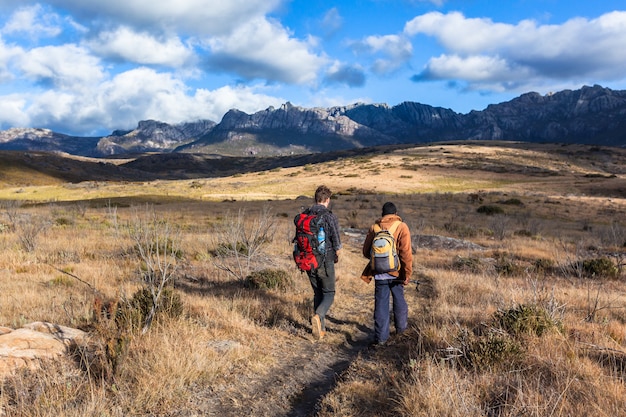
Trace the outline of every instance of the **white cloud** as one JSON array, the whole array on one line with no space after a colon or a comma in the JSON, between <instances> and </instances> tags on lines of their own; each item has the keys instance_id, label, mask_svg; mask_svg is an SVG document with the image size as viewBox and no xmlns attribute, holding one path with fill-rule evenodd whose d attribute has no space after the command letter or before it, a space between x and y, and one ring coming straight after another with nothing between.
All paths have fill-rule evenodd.
<instances>
[{"instance_id":1,"label":"white cloud","mask_svg":"<svg viewBox=\"0 0 626 417\"><path fill-rule=\"evenodd\" d=\"M17 58L19 69L28 77L39 83L48 84L58 88L72 90L80 90L86 86L92 85L103 78L104 74L98 59L90 55L87 49L70 44L61 46L48 46L31 49Z\"/></svg>"},{"instance_id":2,"label":"white cloud","mask_svg":"<svg viewBox=\"0 0 626 417\"><path fill-rule=\"evenodd\" d=\"M11 65L17 57L20 57L24 52L22 48L14 46L7 46L0 38L0 83L11 81L16 77L11 69Z\"/></svg>"},{"instance_id":3,"label":"white cloud","mask_svg":"<svg viewBox=\"0 0 626 417\"><path fill-rule=\"evenodd\" d=\"M379 54L384 57L375 60L371 70L378 74L386 74L395 70L408 61L412 55L413 51L411 42L405 36L395 35L387 35L383 36L369 36L357 42L351 44L352 49L357 53L363 53L375 55Z\"/></svg>"},{"instance_id":4,"label":"white cloud","mask_svg":"<svg viewBox=\"0 0 626 417\"><path fill-rule=\"evenodd\" d=\"M13 94L12 95L0 96L0 127L5 125L9 127L30 127L30 119L24 110L26 104L26 100L22 95Z\"/></svg>"},{"instance_id":5,"label":"white cloud","mask_svg":"<svg viewBox=\"0 0 626 417\"><path fill-rule=\"evenodd\" d=\"M590 78L609 80L619 80L624 78L623 69L626 64L626 12L617 11L605 14L595 19L576 18L559 25L540 25L531 20L524 20L515 25L494 22L489 19L470 19L457 12L445 14L435 12L416 17L405 25L405 35L412 36L420 34L434 37L450 52L429 60L424 71L414 78L419 80L430 79L458 79L473 82L496 83L503 89L520 87L525 88L531 84L537 85L545 82L586 80Z\"/></svg>"},{"instance_id":6,"label":"white cloud","mask_svg":"<svg viewBox=\"0 0 626 417\"><path fill-rule=\"evenodd\" d=\"M465 80L471 83L476 84L476 88L485 88L489 85L488 89L496 91L501 91L505 90L504 86L510 86L515 85L515 80L529 80L536 76L526 67L511 67L509 62L501 58L490 56L481 56L475 55L467 57L461 57L457 55L443 55L439 57L433 58L429 61L428 70L421 75L426 79L432 78L458 80Z\"/></svg>"},{"instance_id":7,"label":"white cloud","mask_svg":"<svg viewBox=\"0 0 626 417\"><path fill-rule=\"evenodd\" d=\"M327 71L325 78L325 82L328 84L344 84L350 86L363 86L365 83L365 70L359 65L342 63L337 61L332 64Z\"/></svg>"},{"instance_id":8,"label":"white cloud","mask_svg":"<svg viewBox=\"0 0 626 417\"><path fill-rule=\"evenodd\" d=\"M315 43L314 38L303 41L291 38L289 33L281 26L275 22L262 18L256 18L239 27L235 28L230 36L209 39L208 44L213 54L209 61L209 65L213 68L224 71L233 71L248 79L263 79L298 84L310 84L315 82L317 78L317 73L328 60L311 52Z\"/></svg>"},{"instance_id":9,"label":"white cloud","mask_svg":"<svg viewBox=\"0 0 626 417\"><path fill-rule=\"evenodd\" d=\"M263 16L280 5L285 0L231 0L225 1L203 0L103 0L47 0L50 4L62 7L76 16L81 16L86 19L98 19L133 26L147 30L151 29L210 35L223 35L254 17Z\"/></svg>"},{"instance_id":10,"label":"white cloud","mask_svg":"<svg viewBox=\"0 0 626 417\"><path fill-rule=\"evenodd\" d=\"M329 37L335 34L342 27L343 23L343 18L336 7L333 7L326 12L323 17L320 23L324 32L325 36Z\"/></svg>"},{"instance_id":11,"label":"white cloud","mask_svg":"<svg viewBox=\"0 0 626 417\"><path fill-rule=\"evenodd\" d=\"M183 81L168 73L160 73L152 69L142 67L122 73L111 79L94 86L83 94L50 90L40 94L28 96L14 95L10 97L0 97L0 125L17 126L45 126L62 133L104 135L116 129L130 129L135 127L140 120L154 119L170 123L207 119L219 122L224 113L233 108L251 113L270 106L278 106L287 100L263 94L262 87L241 86L237 87L225 86L212 91L205 89L199 89L189 94L189 90Z\"/></svg>"},{"instance_id":12,"label":"white cloud","mask_svg":"<svg viewBox=\"0 0 626 417\"><path fill-rule=\"evenodd\" d=\"M47 37L53 37L61 33L61 28L60 19L58 15L54 13L45 13L40 3L33 6L20 8L12 14L1 30L1 34L25 34L32 38L38 38L42 36Z\"/></svg>"},{"instance_id":13,"label":"white cloud","mask_svg":"<svg viewBox=\"0 0 626 417\"><path fill-rule=\"evenodd\" d=\"M176 37L171 37L163 39L157 39L149 33L138 33L127 27L120 27L115 30L100 33L97 39L90 40L86 44L97 54L115 59L147 65L165 65L173 67L181 67L188 63L194 54Z\"/></svg>"},{"instance_id":14,"label":"white cloud","mask_svg":"<svg viewBox=\"0 0 626 417\"><path fill-rule=\"evenodd\" d=\"M197 91L195 95L190 101L190 108L186 119L180 119L180 121L199 119L208 119L219 122L223 114L232 109L237 109L250 114L270 106L277 107L286 102L286 99L271 96L259 93L262 87L237 86L237 87L225 86L218 89L211 91L203 89Z\"/></svg>"}]
</instances>

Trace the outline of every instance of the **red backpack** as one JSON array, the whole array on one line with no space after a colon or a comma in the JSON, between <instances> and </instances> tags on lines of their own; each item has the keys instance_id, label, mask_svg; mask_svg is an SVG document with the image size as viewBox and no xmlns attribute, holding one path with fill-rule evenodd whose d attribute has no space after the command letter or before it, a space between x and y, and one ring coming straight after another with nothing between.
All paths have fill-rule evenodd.
<instances>
[{"instance_id":1,"label":"red backpack","mask_svg":"<svg viewBox=\"0 0 626 417\"><path fill-rule=\"evenodd\" d=\"M307 210L295 216L294 221L296 228L295 238L293 239L294 245L293 257L297 266L301 271L306 272L316 270L322 262L325 252L325 237L323 228L321 224L322 220L321 213L312 213Z\"/></svg>"}]
</instances>

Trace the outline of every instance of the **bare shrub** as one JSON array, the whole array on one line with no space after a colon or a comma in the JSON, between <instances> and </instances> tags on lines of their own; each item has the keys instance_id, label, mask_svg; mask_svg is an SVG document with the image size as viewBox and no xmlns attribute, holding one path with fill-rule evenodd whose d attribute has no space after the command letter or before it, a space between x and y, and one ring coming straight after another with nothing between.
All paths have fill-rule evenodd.
<instances>
[{"instance_id":1,"label":"bare shrub","mask_svg":"<svg viewBox=\"0 0 626 417\"><path fill-rule=\"evenodd\" d=\"M501 214L495 214L490 220L489 224L495 238L499 240L503 240L506 238L509 228L511 222L511 218L509 216Z\"/></svg>"},{"instance_id":2,"label":"bare shrub","mask_svg":"<svg viewBox=\"0 0 626 417\"><path fill-rule=\"evenodd\" d=\"M40 234L50 227L51 223L48 217L28 214L23 214L25 215L18 216L14 224L14 228L19 240L21 246L26 252L30 252L34 251L37 245L39 236Z\"/></svg>"},{"instance_id":3,"label":"bare shrub","mask_svg":"<svg viewBox=\"0 0 626 417\"><path fill-rule=\"evenodd\" d=\"M601 235L600 237L603 245L611 247L626 247L626 227L618 222L614 220L611 224L601 230Z\"/></svg>"},{"instance_id":4,"label":"bare shrub","mask_svg":"<svg viewBox=\"0 0 626 417\"><path fill-rule=\"evenodd\" d=\"M272 264L271 258L266 252L266 247L274 240L275 226L275 218L271 214L270 206L264 206L258 216L254 218L247 218L245 209L240 209L236 216L229 213L226 217L222 226L215 235L214 264L217 268L226 272L243 282L250 273L262 265L266 267Z\"/></svg>"},{"instance_id":5,"label":"bare shrub","mask_svg":"<svg viewBox=\"0 0 626 417\"><path fill-rule=\"evenodd\" d=\"M162 305L162 299L166 286L173 284L177 276L177 271L182 259L180 230L169 222L158 218L153 208L146 206L145 213L135 212L132 220L127 225L128 235L134 243L134 249L141 262L141 276L146 290L151 294L151 305L145 319L142 331L144 333L148 330L157 311Z\"/></svg>"},{"instance_id":6,"label":"bare shrub","mask_svg":"<svg viewBox=\"0 0 626 417\"><path fill-rule=\"evenodd\" d=\"M9 226L11 230L15 230L15 225L19 219L19 209L23 206L23 202L19 200L6 200L4 201L0 201L0 207L4 212L4 214L7 219Z\"/></svg>"}]
</instances>

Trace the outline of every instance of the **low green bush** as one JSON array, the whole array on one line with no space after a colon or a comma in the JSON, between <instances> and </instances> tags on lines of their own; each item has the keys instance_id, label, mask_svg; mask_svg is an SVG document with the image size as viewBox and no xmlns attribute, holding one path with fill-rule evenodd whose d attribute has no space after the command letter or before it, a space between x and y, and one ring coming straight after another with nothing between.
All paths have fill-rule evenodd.
<instances>
[{"instance_id":1,"label":"low green bush","mask_svg":"<svg viewBox=\"0 0 626 417\"><path fill-rule=\"evenodd\" d=\"M515 336L520 335L533 335L540 336L552 329L560 329L560 324L551 319L545 310L537 306L531 305L517 305L519 306L506 310L498 310L494 315L494 322L496 326L504 330L508 333Z\"/></svg>"},{"instance_id":2,"label":"low green bush","mask_svg":"<svg viewBox=\"0 0 626 417\"><path fill-rule=\"evenodd\" d=\"M132 330L140 330L144 325L152 306L153 302L151 291L146 288L136 291L131 298L121 300L117 308L115 319L118 328ZM176 318L181 316L183 312L183 304L179 294L171 287L165 287L162 292L154 319L155 321L162 317Z\"/></svg>"},{"instance_id":3,"label":"low green bush","mask_svg":"<svg viewBox=\"0 0 626 417\"><path fill-rule=\"evenodd\" d=\"M261 289L278 289L283 290L291 287L293 283L291 278L287 271L280 269L265 269L256 271L247 276L245 280L245 284L248 288Z\"/></svg>"},{"instance_id":4,"label":"low green bush","mask_svg":"<svg viewBox=\"0 0 626 417\"><path fill-rule=\"evenodd\" d=\"M582 261L582 269L585 274L590 277L594 277L617 278L619 275L619 271L617 267L609 258L601 257Z\"/></svg>"},{"instance_id":5,"label":"low green bush","mask_svg":"<svg viewBox=\"0 0 626 417\"><path fill-rule=\"evenodd\" d=\"M493 205L483 205L477 208L477 212L482 214L489 215L502 214L505 212L504 211L501 207Z\"/></svg>"},{"instance_id":6,"label":"low green bush","mask_svg":"<svg viewBox=\"0 0 626 417\"><path fill-rule=\"evenodd\" d=\"M463 354L463 362L465 366L477 370L486 371L504 367L510 367L516 363L521 357L523 353L523 349L519 342L506 334L491 331L484 335L472 337L464 347Z\"/></svg>"}]
</instances>

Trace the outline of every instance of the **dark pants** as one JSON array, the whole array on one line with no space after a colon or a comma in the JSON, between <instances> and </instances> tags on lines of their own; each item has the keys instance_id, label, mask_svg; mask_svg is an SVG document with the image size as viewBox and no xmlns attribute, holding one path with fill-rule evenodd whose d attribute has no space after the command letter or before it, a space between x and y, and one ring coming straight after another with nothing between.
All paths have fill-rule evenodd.
<instances>
[{"instance_id":1,"label":"dark pants","mask_svg":"<svg viewBox=\"0 0 626 417\"><path fill-rule=\"evenodd\" d=\"M374 319L375 341L378 343L383 343L389 338L390 332L390 293L393 299L393 312L395 329L397 333L401 333L407 328L408 314L408 307L404 295L404 287L400 281L391 279L389 280L375 280L375 298Z\"/></svg>"},{"instance_id":2,"label":"dark pants","mask_svg":"<svg viewBox=\"0 0 626 417\"><path fill-rule=\"evenodd\" d=\"M325 317L334 300L335 292L335 271L333 259L327 256L326 261L317 270L308 273L309 277L314 293L314 312L320 317L322 328L322 330L325 330Z\"/></svg>"}]
</instances>

